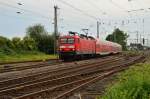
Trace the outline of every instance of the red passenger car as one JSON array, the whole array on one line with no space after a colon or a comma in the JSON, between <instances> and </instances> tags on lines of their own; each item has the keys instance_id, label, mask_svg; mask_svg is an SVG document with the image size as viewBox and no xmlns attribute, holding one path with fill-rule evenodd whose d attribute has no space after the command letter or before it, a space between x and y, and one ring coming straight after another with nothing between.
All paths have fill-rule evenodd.
<instances>
[{"instance_id":1,"label":"red passenger car","mask_svg":"<svg viewBox=\"0 0 150 99\"><path fill-rule=\"evenodd\" d=\"M86 56L87 57L92 57L98 55L105 55L118 53L122 51L122 49L120 45L119 44L107 41L101 41L97 40L92 37L84 35L78 35L77 33L73 32L69 32L69 35L60 37L59 40L59 55L61 59L66 60L66 59L81 58Z\"/></svg>"},{"instance_id":2,"label":"red passenger car","mask_svg":"<svg viewBox=\"0 0 150 99\"><path fill-rule=\"evenodd\" d=\"M100 55L104 55L113 54L120 53L122 50L122 46L116 43L108 41L103 41L97 40L96 43L96 54Z\"/></svg>"}]
</instances>

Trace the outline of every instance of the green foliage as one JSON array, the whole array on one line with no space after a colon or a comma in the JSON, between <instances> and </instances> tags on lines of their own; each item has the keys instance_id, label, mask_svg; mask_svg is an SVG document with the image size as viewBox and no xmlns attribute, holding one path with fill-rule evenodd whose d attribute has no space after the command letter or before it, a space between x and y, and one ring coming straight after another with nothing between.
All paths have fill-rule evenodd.
<instances>
[{"instance_id":1,"label":"green foliage","mask_svg":"<svg viewBox=\"0 0 150 99\"><path fill-rule=\"evenodd\" d=\"M54 44L53 46L54 42L53 44L53 39L51 35L43 35L39 43L38 44L39 51L47 53L53 53L53 52L54 46L53 48Z\"/></svg>"},{"instance_id":2,"label":"green foliage","mask_svg":"<svg viewBox=\"0 0 150 99\"><path fill-rule=\"evenodd\" d=\"M28 34L22 39L18 37L15 37L11 40L5 37L0 36L0 55L3 54L9 55L9 54L11 55L12 54L25 52L30 51L38 51L46 53L53 53L54 45L54 40L53 35L49 35L46 31L44 27L45 26L43 26L39 24L36 25L28 27L26 33Z\"/></svg>"},{"instance_id":3,"label":"green foliage","mask_svg":"<svg viewBox=\"0 0 150 99\"><path fill-rule=\"evenodd\" d=\"M8 39L4 37L0 36L0 48L4 47L2 46L7 46L7 43Z\"/></svg>"},{"instance_id":4,"label":"green foliage","mask_svg":"<svg viewBox=\"0 0 150 99\"><path fill-rule=\"evenodd\" d=\"M44 27L45 26L43 26L40 24L36 24L36 25L28 27L26 31L27 35L28 36L32 38L37 41L40 40L42 35L47 35L47 33Z\"/></svg>"},{"instance_id":5,"label":"green foliage","mask_svg":"<svg viewBox=\"0 0 150 99\"><path fill-rule=\"evenodd\" d=\"M54 48L53 45L54 47L53 43L54 45L53 41L54 43L53 36L48 34L45 29L44 26L43 26L39 24L36 25L32 26L31 25L28 29L27 27L27 36L34 39L36 41L38 50L45 53L53 53L53 50Z\"/></svg>"},{"instance_id":6,"label":"green foliage","mask_svg":"<svg viewBox=\"0 0 150 99\"><path fill-rule=\"evenodd\" d=\"M54 40L53 35L49 35L46 31L43 25L38 24L33 26L28 27L26 32L27 34L23 39L18 37L15 37L11 39L9 39L5 37L0 36L0 62L17 61L35 60L42 59L47 59L52 57L53 58L54 58L53 55L45 55L48 53L53 53L54 46L53 48L54 42L53 44Z\"/></svg>"},{"instance_id":7,"label":"green foliage","mask_svg":"<svg viewBox=\"0 0 150 99\"><path fill-rule=\"evenodd\" d=\"M118 43L121 45L122 45L123 50L127 50L127 47L126 49L128 35L119 29L118 28L114 30L114 32L106 37L106 40Z\"/></svg>"},{"instance_id":8,"label":"green foliage","mask_svg":"<svg viewBox=\"0 0 150 99\"><path fill-rule=\"evenodd\" d=\"M8 47L12 47L13 46L10 40L4 37L0 36L0 48L8 46Z\"/></svg>"},{"instance_id":9,"label":"green foliage","mask_svg":"<svg viewBox=\"0 0 150 99\"><path fill-rule=\"evenodd\" d=\"M150 99L150 76L149 78L150 72L150 64L138 64L138 66L134 66L136 67L129 69L131 70L127 70L124 74L123 72L120 77L118 82L110 88L108 89L107 90L106 94L102 97L97 97L97 99Z\"/></svg>"},{"instance_id":10,"label":"green foliage","mask_svg":"<svg viewBox=\"0 0 150 99\"><path fill-rule=\"evenodd\" d=\"M3 54L4 53L8 55L10 54L14 54L15 52L11 49L13 46L12 42L8 39L4 37L0 36L0 54Z\"/></svg>"},{"instance_id":11,"label":"green foliage","mask_svg":"<svg viewBox=\"0 0 150 99\"><path fill-rule=\"evenodd\" d=\"M13 40L10 40L4 37L0 36L0 55L3 54L9 55L13 55L19 52L28 51L35 51L36 49L36 45L35 41L31 38L27 37L24 37L22 41L21 38L15 37L11 39Z\"/></svg>"},{"instance_id":12,"label":"green foliage","mask_svg":"<svg viewBox=\"0 0 150 99\"><path fill-rule=\"evenodd\" d=\"M12 37L12 41L14 50L19 50L23 49L23 44L21 40L22 39L18 37L14 37L13 39Z\"/></svg>"},{"instance_id":13,"label":"green foliage","mask_svg":"<svg viewBox=\"0 0 150 99\"><path fill-rule=\"evenodd\" d=\"M23 44L24 51L25 50L30 50L28 51L36 50L37 49L37 45L34 39L29 37L24 37L22 42Z\"/></svg>"},{"instance_id":14,"label":"green foliage","mask_svg":"<svg viewBox=\"0 0 150 99\"><path fill-rule=\"evenodd\" d=\"M16 52L12 49L7 46L3 46L5 47L0 48L0 56L5 54L6 55L14 55Z\"/></svg>"}]
</instances>

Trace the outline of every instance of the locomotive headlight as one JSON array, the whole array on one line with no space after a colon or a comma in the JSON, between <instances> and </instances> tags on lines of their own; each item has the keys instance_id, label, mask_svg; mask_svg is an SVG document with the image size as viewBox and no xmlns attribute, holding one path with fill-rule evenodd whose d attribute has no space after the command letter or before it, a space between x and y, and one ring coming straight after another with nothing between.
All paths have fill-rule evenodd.
<instances>
[{"instance_id":1,"label":"locomotive headlight","mask_svg":"<svg viewBox=\"0 0 150 99\"><path fill-rule=\"evenodd\" d=\"M60 46L61 50L63 48L66 48L66 46Z\"/></svg>"},{"instance_id":2,"label":"locomotive headlight","mask_svg":"<svg viewBox=\"0 0 150 99\"><path fill-rule=\"evenodd\" d=\"M75 46L68 46L68 48L75 48Z\"/></svg>"}]
</instances>

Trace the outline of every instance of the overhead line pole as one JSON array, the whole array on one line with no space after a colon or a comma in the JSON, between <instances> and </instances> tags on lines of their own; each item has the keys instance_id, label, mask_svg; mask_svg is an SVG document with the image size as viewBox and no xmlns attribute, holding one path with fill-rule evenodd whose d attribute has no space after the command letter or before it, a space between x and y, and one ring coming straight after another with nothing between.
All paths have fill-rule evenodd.
<instances>
[{"instance_id":1,"label":"overhead line pole","mask_svg":"<svg viewBox=\"0 0 150 99\"><path fill-rule=\"evenodd\" d=\"M99 21L97 21L97 38L99 38Z\"/></svg>"},{"instance_id":2,"label":"overhead line pole","mask_svg":"<svg viewBox=\"0 0 150 99\"><path fill-rule=\"evenodd\" d=\"M57 15L58 6L55 5L54 8L54 55L58 54L57 53L57 42L58 28L58 24L57 21L58 23L57 17L58 13Z\"/></svg>"}]
</instances>

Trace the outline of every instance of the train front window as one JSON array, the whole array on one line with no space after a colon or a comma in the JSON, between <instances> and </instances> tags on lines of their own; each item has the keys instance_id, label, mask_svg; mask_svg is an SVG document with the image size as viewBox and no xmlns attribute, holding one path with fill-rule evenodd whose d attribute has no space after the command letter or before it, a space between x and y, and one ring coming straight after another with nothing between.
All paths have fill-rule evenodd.
<instances>
[{"instance_id":1,"label":"train front window","mask_svg":"<svg viewBox=\"0 0 150 99\"><path fill-rule=\"evenodd\" d=\"M67 43L67 39L65 38L63 38L59 41L61 41L61 44L66 44Z\"/></svg>"},{"instance_id":2,"label":"train front window","mask_svg":"<svg viewBox=\"0 0 150 99\"><path fill-rule=\"evenodd\" d=\"M74 38L63 38L60 40L61 44L73 44L74 42Z\"/></svg>"},{"instance_id":3,"label":"train front window","mask_svg":"<svg viewBox=\"0 0 150 99\"><path fill-rule=\"evenodd\" d=\"M73 44L74 43L74 39L72 38L68 38L68 44Z\"/></svg>"}]
</instances>

